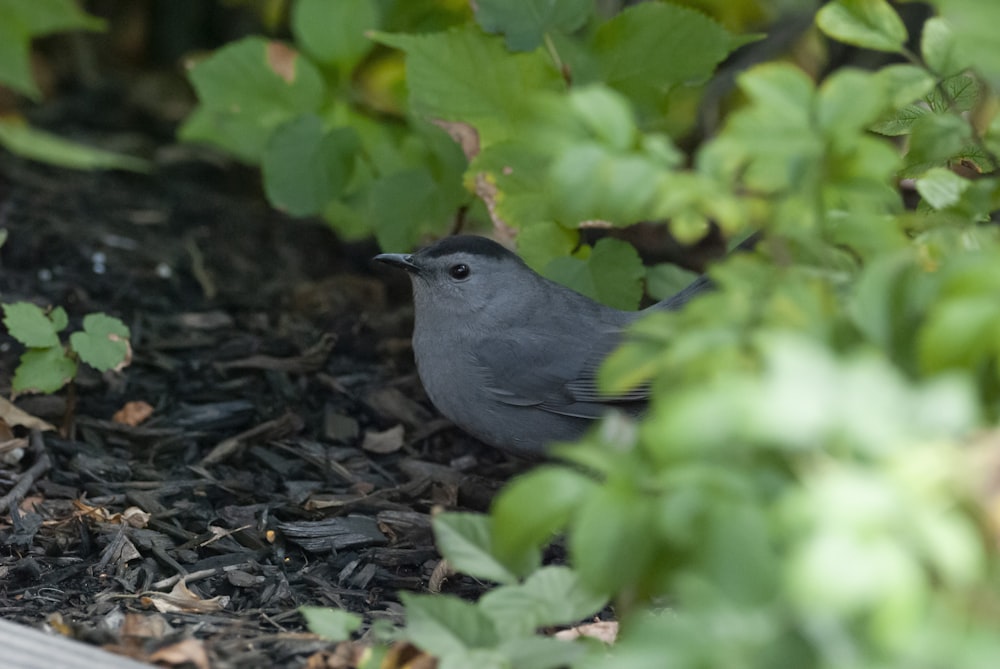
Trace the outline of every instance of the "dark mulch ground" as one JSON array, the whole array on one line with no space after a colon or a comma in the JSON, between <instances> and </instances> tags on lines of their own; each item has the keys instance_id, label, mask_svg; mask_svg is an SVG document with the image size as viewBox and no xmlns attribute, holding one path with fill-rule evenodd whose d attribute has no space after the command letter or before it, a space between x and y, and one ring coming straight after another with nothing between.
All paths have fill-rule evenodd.
<instances>
[{"instance_id":1,"label":"dark mulch ground","mask_svg":"<svg viewBox=\"0 0 1000 669\"><path fill-rule=\"evenodd\" d=\"M74 388L52 397L26 396L17 405L61 428L28 447L22 460L0 462L0 497L33 470L26 493L16 496L12 514L0 509L0 617L37 627L46 623L78 638L123 649L141 658L186 639L196 639L215 668L298 667L328 645L307 634L296 608L304 604L341 607L373 619L399 620L398 591L425 591L439 561L428 526L434 508L485 510L496 488L526 464L479 445L440 420L421 392L408 347L412 313L405 279L371 267L372 245L340 243L322 224L287 220L260 201L254 171L162 155L155 174L79 173L30 164L0 151L0 225L11 235L0 253L0 301L64 306L75 329L84 315L98 310L120 317L131 327L134 361L121 374L83 370ZM10 397L10 379L22 349L6 336L0 338L0 394ZM115 412L134 400L148 402L155 412L137 428L111 421ZM444 581L444 590L474 597L482 585L456 575ZM192 594L167 596L181 578Z\"/></svg>"}]
</instances>

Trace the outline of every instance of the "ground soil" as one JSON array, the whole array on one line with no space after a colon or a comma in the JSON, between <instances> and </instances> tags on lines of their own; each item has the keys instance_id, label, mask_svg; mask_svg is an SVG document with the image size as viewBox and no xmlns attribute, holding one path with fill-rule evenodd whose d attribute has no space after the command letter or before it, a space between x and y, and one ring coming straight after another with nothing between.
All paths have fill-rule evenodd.
<instances>
[{"instance_id":1,"label":"ground soil","mask_svg":"<svg viewBox=\"0 0 1000 669\"><path fill-rule=\"evenodd\" d=\"M90 312L119 316L131 329L134 355L128 368L102 375L84 366L74 384L53 396L19 396L16 405L57 428L39 435L14 427L24 449L0 455L0 496L13 492L11 513L0 509L0 618L44 627L143 659L173 657L170 666L197 666L196 658L162 653L197 646L214 668L318 666L331 645L305 632L300 605L334 606L362 614L368 626L376 619L400 620L398 592L438 588L474 598L483 585L455 574L442 580L429 522L436 509L484 510L500 485L529 464L484 447L447 425L427 402L415 374L409 342L412 312L405 278L371 265L372 243L342 243L323 222L290 220L265 205L255 171L191 151L156 147L153 173L77 172L32 163L0 151L0 226L10 234L0 253L0 301L65 307L72 332ZM0 395L11 397L10 382L23 347L0 334ZM151 417L133 427L113 417L134 401L150 405Z\"/></svg>"}]
</instances>

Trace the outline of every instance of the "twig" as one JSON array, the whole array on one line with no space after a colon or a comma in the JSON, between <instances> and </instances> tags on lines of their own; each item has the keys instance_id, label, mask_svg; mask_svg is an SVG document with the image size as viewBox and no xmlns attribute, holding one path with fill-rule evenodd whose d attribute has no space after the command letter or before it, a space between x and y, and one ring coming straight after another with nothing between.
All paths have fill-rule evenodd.
<instances>
[{"instance_id":1,"label":"twig","mask_svg":"<svg viewBox=\"0 0 1000 669\"><path fill-rule=\"evenodd\" d=\"M0 499L0 513L9 512L12 507L16 507L23 499L34 482L50 468L51 462L49 457L44 448L42 433L36 429L32 429L30 437L31 451L36 457L35 463L19 477L18 481L10 491Z\"/></svg>"}]
</instances>

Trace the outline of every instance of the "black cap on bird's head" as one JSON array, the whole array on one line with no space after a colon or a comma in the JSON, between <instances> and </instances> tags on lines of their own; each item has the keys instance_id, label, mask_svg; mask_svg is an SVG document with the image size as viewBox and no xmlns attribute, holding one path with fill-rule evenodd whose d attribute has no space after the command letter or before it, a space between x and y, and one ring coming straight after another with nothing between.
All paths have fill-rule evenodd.
<instances>
[{"instance_id":1,"label":"black cap on bird's head","mask_svg":"<svg viewBox=\"0 0 1000 669\"><path fill-rule=\"evenodd\" d=\"M518 263L522 262L518 256L498 243L488 238L474 235L458 235L445 238L413 254L407 254L385 253L375 256L374 260L396 267L415 274L420 272L422 259L432 260L460 254L467 255L473 257L492 258L497 260L508 259L515 259Z\"/></svg>"}]
</instances>

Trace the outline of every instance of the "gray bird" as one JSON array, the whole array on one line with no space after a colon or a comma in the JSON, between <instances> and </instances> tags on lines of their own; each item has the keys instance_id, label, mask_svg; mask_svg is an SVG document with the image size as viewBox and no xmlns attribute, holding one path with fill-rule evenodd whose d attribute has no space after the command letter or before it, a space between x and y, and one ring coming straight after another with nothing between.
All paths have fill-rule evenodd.
<instances>
[{"instance_id":1,"label":"gray bird","mask_svg":"<svg viewBox=\"0 0 1000 669\"><path fill-rule=\"evenodd\" d=\"M471 435L492 446L524 454L540 455L550 443L578 439L592 422L614 408L634 415L642 412L649 395L645 388L612 398L598 392L594 375L603 360L621 342L624 329L645 313L621 311L599 303L534 272L518 256L492 240L477 236L452 236L412 254L380 254L374 259L408 271L412 283L415 309L413 348L419 376L431 401L441 413ZM649 308L675 309L711 284L703 276L680 293Z\"/></svg>"}]
</instances>

